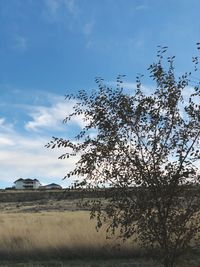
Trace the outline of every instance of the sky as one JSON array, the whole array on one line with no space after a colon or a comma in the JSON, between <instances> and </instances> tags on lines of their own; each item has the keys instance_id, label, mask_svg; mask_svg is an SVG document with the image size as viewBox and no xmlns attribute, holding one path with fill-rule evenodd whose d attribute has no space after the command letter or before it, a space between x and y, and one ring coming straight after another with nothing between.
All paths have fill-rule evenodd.
<instances>
[{"instance_id":1,"label":"sky","mask_svg":"<svg viewBox=\"0 0 200 267\"><path fill-rule=\"evenodd\" d=\"M157 45L169 46L168 55L176 55L175 63L177 72L181 73L191 69L192 56L199 55L195 44L200 41L200 23L199 16L200 0L42 0L0 0L0 188L10 187L17 178L38 178L42 184L58 183L65 187L72 182L62 179L68 171L72 169L76 159L60 160L58 158L62 151L48 149L44 146L50 141L52 136L72 138L74 134L83 124L82 120L77 118L68 125L64 125L62 121L73 110L73 103L65 101L65 94L74 93L82 88L90 92L96 88L94 80L96 76L102 76L106 82L114 82L118 74L126 74L125 82L131 86L135 84L135 78L138 73L146 73L147 68L156 58Z\"/></svg>"}]
</instances>

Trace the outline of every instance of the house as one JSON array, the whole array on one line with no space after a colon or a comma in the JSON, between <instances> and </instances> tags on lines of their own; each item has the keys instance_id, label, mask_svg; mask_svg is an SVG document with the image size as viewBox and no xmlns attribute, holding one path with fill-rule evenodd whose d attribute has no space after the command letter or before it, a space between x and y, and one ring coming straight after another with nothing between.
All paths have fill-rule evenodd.
<instances>
[{"instance_id":1,"label":"house","mask_svg":"<svg viewBox=\"0 0 200 267\"><path fill-rule=\"evenodd\" d=\"M53 183L43 186L43 189L49 190L54 189L61 189L63 188L59 185L54 183Z\"/></svg>"},{"instance_id":2,"label":"house","mask_svg":"<svg viewBox=\"0 0 200 267\"><path fill-rule=\"evenodd\" d=\"M40 180L34 179L29 179L31 178L25 179L21 178L19 179L14 182L15 186L15 189L38 189L41 185L39 181Z\"/></svg>"}]
</instances>

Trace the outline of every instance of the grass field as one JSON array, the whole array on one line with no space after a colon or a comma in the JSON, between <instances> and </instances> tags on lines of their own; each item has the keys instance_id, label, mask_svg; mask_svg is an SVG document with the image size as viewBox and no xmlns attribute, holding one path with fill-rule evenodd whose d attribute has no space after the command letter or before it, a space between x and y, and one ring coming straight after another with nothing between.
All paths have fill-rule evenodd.
<instances>
[{"instance_id":1,"label":"grass field","mask_svg":"<svg viewBox=\"0 0 200 267\"><path fill-rule=\"evenodd\" d=\"M120 251L118 245L119 241L115 240L107 240L103 228L100 232L96 232L95 227L95 221L89 219L89 213L85 211L77 211L75 212L53 212L31 213L5 213L0 215L0 257L3 258L15 259L22 258L48 258L50 254L52 258L66 258L70 259L86 257L90 258L99 257L104 257L129 256L132 250L130 243L121 245Z\"/></svg>"},{"instance_id":2,"label":"grass field","mask_svg":"<svg viewBox=\"0 0 200 267\"><path fill-rule=\"evenodd\" d=\"M105 228L96 233L95 220L90 220L88 211L79 210L74 202L59 201L58 203L49 201L48 203L39 202L39 203L34 202L18 203L6 203L1 207L0 224L0 266L23 266L27 267L38 266L62 267L66 266L89 267L115 267L119 266L126 267L147 267L160 266L152 262L149 257L145 258L145 252L140 249L136 243L131 242L123 243L115 239L106 239ZM195 267L200 266L200 256L194 255L190 256L186 262L180 266L189 267L187 266ZM24 264L18 262L25 262Z\"/></svg>"}]
</instances>

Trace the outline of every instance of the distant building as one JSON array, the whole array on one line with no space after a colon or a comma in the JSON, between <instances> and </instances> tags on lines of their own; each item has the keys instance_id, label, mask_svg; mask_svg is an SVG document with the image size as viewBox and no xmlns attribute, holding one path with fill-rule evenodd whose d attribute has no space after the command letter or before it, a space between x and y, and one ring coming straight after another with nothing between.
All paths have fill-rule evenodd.
<instances>
[{"instance_id":1,"label":"distant building","mask_svg":"<svg viewBox=\"0 0 200 267\"><path fill-rule=\"evenodd\" d=\"M47 185L43 186L42 185L42 189L50 190L53 189L62 189L62 187L60 185L53 183Z\"/></svg>"},{"instance_id":2,"label":"distant building","mask_svg":"<svg viewBox=\"0 0 200 267\"><path fill-rule=\"evenodd\" d=\"M19 179L14 182L15 186L15 189L39 189L41 185L42 184L38 181L40 180L34 179L29 179L31 178L25 179L21 178Z\"/></svg>"}]
</instances>

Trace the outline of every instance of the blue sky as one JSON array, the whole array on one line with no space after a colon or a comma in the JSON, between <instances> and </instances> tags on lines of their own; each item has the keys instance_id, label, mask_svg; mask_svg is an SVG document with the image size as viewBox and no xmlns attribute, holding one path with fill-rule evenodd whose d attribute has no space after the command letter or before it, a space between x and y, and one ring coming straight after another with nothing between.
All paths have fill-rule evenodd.
<instances>
[{"instance_id":1,"label":"blue sky","mask_svg":"<svg viewBox=\"0 0 200 267\"><path fill-rule=\"evenodd\" d=\"M200 23L199 16L200 4L199 0L80 0L0 0L0 188L13 185L13 181L21 177L39 178L43 184L54 182L67 186L70 182L61 179L73 166L75 160L63 161L56 159L62 152L45 149L44 145L50 140L51 136L72 137L74 132L82 125L81 119L74 120L72 124L67 127L62 124L62 119L72 111L72 103L64 102L64 95L82 89L90 91L96 88L94 78L99 75L109 82L113 82L118 74L126 74L126 81L129 85L134 84L137 73L146 73L147 66L155 59L156 45L169 45L169 55L176 55L176 64L177 74L191 69L191 57L199 53L194 44L200 40Z\"/></svg>"}]
</instances>

